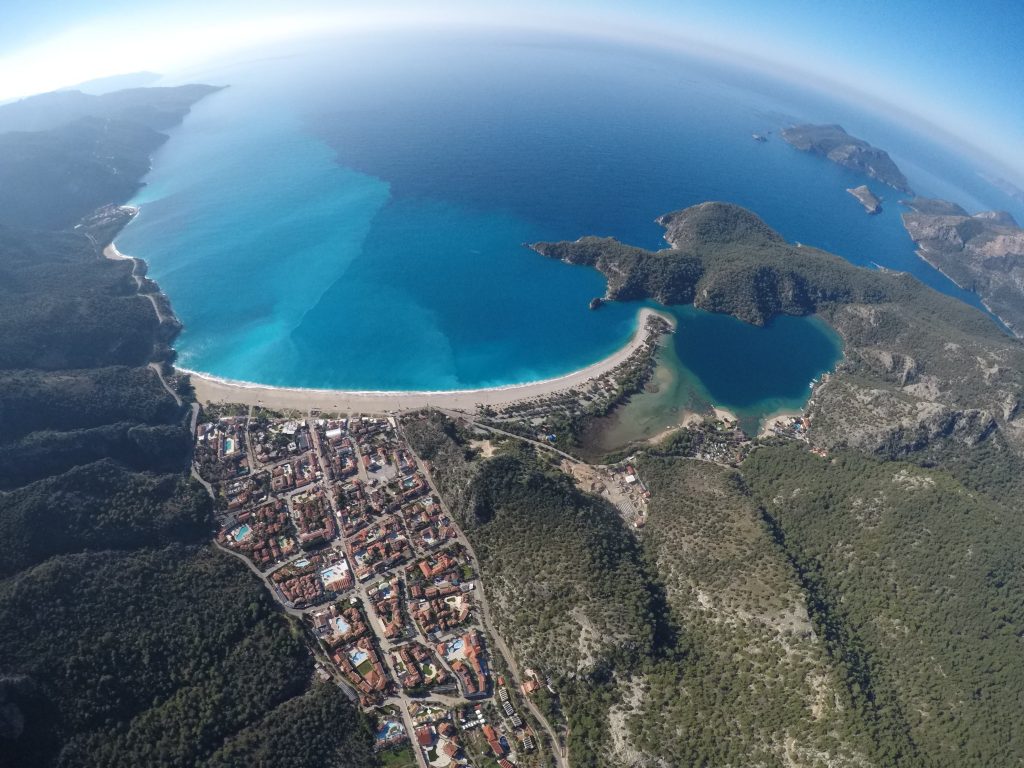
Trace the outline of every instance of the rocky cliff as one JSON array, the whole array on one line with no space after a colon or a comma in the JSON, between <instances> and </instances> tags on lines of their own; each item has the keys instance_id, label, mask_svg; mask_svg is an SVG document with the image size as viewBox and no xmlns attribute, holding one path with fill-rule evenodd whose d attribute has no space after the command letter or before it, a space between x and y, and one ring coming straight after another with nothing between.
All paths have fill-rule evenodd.
<instances>
[{"instance_id":1,"label":"rocky cliff","mask_svg":"<svg viewBox=\"0 0 1024 768\"><path fill-rule=\"evenodd\" d=\"M960 207L946 201L915 198L906 203L914 210L903 215L904 226L917 245L919 255L963 287L978 294L988 307L1018 336L1024 335L1024 232L1009 213L996 211L970 215Z\"/></svg>"}]
</instances>

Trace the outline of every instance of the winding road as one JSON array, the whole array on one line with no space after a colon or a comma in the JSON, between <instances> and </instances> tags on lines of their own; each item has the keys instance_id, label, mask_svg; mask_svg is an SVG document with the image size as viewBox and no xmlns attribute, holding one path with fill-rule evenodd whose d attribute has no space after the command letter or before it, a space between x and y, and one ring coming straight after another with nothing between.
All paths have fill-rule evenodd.
<instances>
[{"instance_id":1,"label":"winding road","mask_svg":"<svg viewBox=\"0 0 1024 768\"><path fill-rule=\"evenodd\" d=\"M504 639L498 632L492 617L481 577L477 582L476 599L481 611L482 622L492 640L495 647L505 659L514 685L518 688L522 685L522 674L514 656ZM399 426L402 437L430 485L437 493L443 511L449 518L457 533L456 540L464 547L478 567L480 562L471 543L458 525L455 518L433 480L428 466L415 451ZM569 763L567 748L561 741L543 713L526 694L522 698L535 720L543 727L552 746L551 752L558 768L568 768ZM466 418L464 414L459 413L459 417Z\"/></svg>"}]
</instances>

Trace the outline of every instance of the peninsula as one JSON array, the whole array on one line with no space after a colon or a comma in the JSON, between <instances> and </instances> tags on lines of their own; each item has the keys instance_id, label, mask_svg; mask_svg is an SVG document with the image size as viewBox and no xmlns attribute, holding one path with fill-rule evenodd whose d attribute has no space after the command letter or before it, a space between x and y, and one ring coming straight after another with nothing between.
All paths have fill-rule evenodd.
<instances>
[{"instance_id":1,"label":"peninsula","mask_svg":"<svg viewBox=\"0 0 1024 768\"><path fill-rule=\"evenodd\" d=\"M908 194L912 194L908 181L887 152L873 146L864 140L851 136L838 124L825 125L801 124L784 129L781 133L783 139L799 150L822 156L839 165L864 174Z\"/></svg>"},{"instance_id":2,"label":"peninsula","mask_svg":"<svg viewBox=\"0 0 1024 768\"><path fill-rule=\"evenodd\" d=\"M813 746L817 736L758 719L767 695L793 704L793 722L805 723L812 705L828 720L829 746L837 765L939 764L969 739L978 745L979 765L996 762L1021 720L1015 697L1020 685L988 674L991 659L1015 659L1019 635L987 607L1020 605L1010 574L1022 525L1018 514L1024 433L1021 411L1024 346L999 331L982 313L903 274L865 270L824 252L787 243L754 214L732 204L706 203L660 217L671 247L655 253L601 238L533 246L542 255L600 269L608 279L609 296L692 301L699 306L764 324L779 314L819 313L844 339L844 360L815 386L806 410L776 419L754 449L725 419L682 426L654 442L591 465L557 453L540 436L533 407L496 422L490 415L411 415L402 420L412 448L429 464L438 491L474 548L489 601L502 607L495 624L521 663L546 672L563 704L564 725L573 765L601 765L598 754L612 754L611 765L708 764L704 741L733 756L719 764L749 764L760 749L767 765L796 739ZM942 710L948 701L964 702L961 732L918 713ZM626 718L608 680L630 680L638 716ZM661 616L686 632L651 632ZM765 611L766 595L787 597L782 610ZM705 721L728 722L728 738L713 726L699 730ZM919 632L892 631L912 618ZM753 737L735 712L758 724ZM775 673L794 664L816 672ZM749 584L771 585L751 598ZM844 735L872 733L865 741Z\"/></svg>"},{"instance_id":3,"label":"peninsula","mask_svg":"<svg viewBox=\"0 0 1024 768\"><path fill-rule=\"evenodd\" d=\"M761 326L778 314L803 315L818 313L844 340L844 358L837 371L816 386L807 410L817 426L810 439L824 449L844 445L899 455L920 450L931 444L972 443L1000 432L1017 452L1024 453L1024 433L1019 420L1021 393L1024 389L1024 348L1001 333L983 314L953 298L934 292L906 274L881 272L857 267L835 255L805 246L789 244L752 212L728 203L709 202L663 215L656 221L666 228L665 238L671 247L655 252L623 244L611 238L586 237L573 242L537 243L532 246L540 255L598 269L607 277L609 300L651 299L668 304L690 303L709 311L726 313ZM983 375L995 369L1000 375Z\"/></svg>"},{"instance_id":4,"label":"peninsula","mask_svg":"<svg viewBox=\"0 0 1024 768\"><path fill-rule=\"evenodd\" d=\"M848 188L846 191L858 200L869 215L876 215L882 212L881 201L865 184L854 188Z\"/></svg>"},{"instance_id":5,"label":"peninsula","mask_svg":"<svg viewBox=\"0 0 1024 768\"><path fill-rule=\"evenodd\" d=\"M977 294L988 308L1018 337L1024 336L1024 231L1009 213L998 211L983 212L972 215L956 204L941 200L915 198L905 202L913 211L902 215L905 228L918 247L918 255L962 287Z\"/></svg>"}]
</instances>

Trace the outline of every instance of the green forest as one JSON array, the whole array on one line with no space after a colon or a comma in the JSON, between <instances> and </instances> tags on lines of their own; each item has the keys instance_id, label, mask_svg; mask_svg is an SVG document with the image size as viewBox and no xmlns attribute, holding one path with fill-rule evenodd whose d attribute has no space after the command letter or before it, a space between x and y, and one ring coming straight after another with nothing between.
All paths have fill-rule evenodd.
<instances>
[{"instance_id":1,"label":"green forest","mask_svg":"<svg viewBox=\"0 0 1024 768\"><path fill-rule=\"evenodd\" d=\"M426 414L406 419L404 429L452 505L476 551L499 628L520 660L550 675L559 695L539 698L553 722L560 723L572 758L585 765L875 765L879 766L1014 765L1023 757L1019 650L1024 624L1024 579L1019 544L1024 533L1017 504L967 488L950 470L844 450L822 459L798 441L769 441L757 446L737 470L689 458L685 440L673 439L640 453L635 461L652 494L648 524L635 536L608 503L577 488L546 453L507 439L488 460L472 448L473 435L443 416Z\"/></svg>"},{"instance_id":2,"label":"green forest","mask_svg":"<svg viewBox=\"0 0 1024 768\"><path fill-rule=\"evenodd\" d=\"M520 662L552 681L535 695L578 766L1010 766L1024 762L1024 561L1022 553L1024 350L980 313L902 276L857 269L837 257L786 243L757 217L732 205L705 204L660 218L674 249L653 253L600 238L535 246L544 255L601 269L613 298L689 302L760 324L779 314L820 314L844 339L844 360L812 396L810 443L774 439L758 442L738 469L694 460L686 433L640 451L634 462L651 491L648 524L634 531L609 502L576 485L549 452L506 438L487 459L473 446L472 427L433 413L408 415L401 425L475 548L494 622ZM302 627L284 615L242 564L211 547L212 501L189 475L191 400L169 375L176 320L161 322L132 277L133 263L103 259L102 249L128 219L114 208L135 193L151 152L208 87L139 90L99 97L61 94L0 107L0 628L0 766L375 766L368 723L339 688L312 682L313 662Z\"/></svg>"},{"instance_id":3,"label":"green forest","mask_svg":"<svg viewBox=\"0 0 1024 768\"><path fill-rule=\"evenodd\" d=\"M743 466L743 476L811 598L810 606L833 655L843 664L849 689L876 713L880 725L895 739L900 736L905 764L931 766L1016 764L1023 758L1024 667L1019 663L1024 619L1024 559L1019 548L1024 532L1019 503L999 504L968 489L944 471L846 453L825 461L795 447L756 450Z\"/></svg>"},{"instance_id":4,"label":"green forest","mask_svg":"<svg viewBox=\"0 0 1024 768\"><path fill-rule=\"evenodd\" d=\"M198 86L175 89L146 89L101 97L59 93L0 107L0 541L0 766L220 766L233 765L360 766L375 765L368 726L339 688L311 686L313 662L301 628L279 613L263 587L241 564L211 547L211 500L189 476L191 404L170 394L158 375L169 354L167 345L179 328L174 320L160 324L149 300L137 293L131 262L106 260L101 252L127 218L106 205L124 202L136 191L152 150L167 138L157 131L177 123L193 102L216 89ZM97 153L113 160L97 164Z\"/></svg>"}]
</instances>

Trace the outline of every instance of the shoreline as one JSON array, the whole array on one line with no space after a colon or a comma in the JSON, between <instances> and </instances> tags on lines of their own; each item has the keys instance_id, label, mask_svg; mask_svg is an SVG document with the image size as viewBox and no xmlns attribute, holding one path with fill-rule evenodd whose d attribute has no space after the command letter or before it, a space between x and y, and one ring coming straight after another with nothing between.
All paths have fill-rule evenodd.
<instances>
[{"instance_id":1,"label":"shoreline","mask_svg":"<svg viewBox=\"0 0 1024 768\"><path fill-rule=\"evenodd\" d=\"M777 422L795 418L802 418L806 416L806 409L786 408L771 412L762 417L757 438L771 437L774 433L773 428Z\"/></svg>"},{"instance_id":2,"label":"shoreline","mask_svg":"<svg viewBox=\"0 0 1024 768\"><path fill-rule=\"evenodd\" d=\"M236 403L267 408L306 411L313 410L353 413L384 413L418 409L431 406L469 412L475 411L478 406L500 407L573 389L609 373L627 360L657 334L648 329L648 320L657 316L674 326L674 319L669 315L647 307L638 310L638 326L631 340L610 355L585 367L561 376L530 382L474 389L426 391L370 391L280 387L226 379L176 366L176 370L189 375L198 403Z\"/></svg>"},{"instance_id":3,"label":"shoreline","mask_svg":"<svg viewBox=\"0 0 1024 768\"><path fill-rule=\"evenodd\" d=\"M132 261L132 270L131 275L136 284L136 294L147 298L154 310L158 321L161 325L168 321L178 322L174 315L161 309L155 293L142 290L144 285L144 276L149 266L143 260L136 257L128 256L119 251L112 240L102 251L104 258L114 261ZM133 218L137 213L138 209L134 209ZM140 275L140 266L143 271Z\"/></svg>"}]
</instances>

